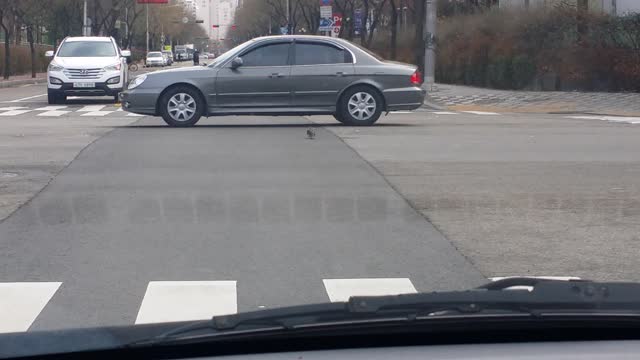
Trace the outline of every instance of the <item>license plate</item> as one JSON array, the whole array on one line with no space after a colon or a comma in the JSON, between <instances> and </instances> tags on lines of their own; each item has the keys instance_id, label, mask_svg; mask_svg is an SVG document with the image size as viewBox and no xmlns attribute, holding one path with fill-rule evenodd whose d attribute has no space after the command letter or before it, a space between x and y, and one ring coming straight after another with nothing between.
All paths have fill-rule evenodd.
<instances>
[{"instance_id":1,"label":"license plate","mask_svg":"<svg viewBox=\"0 0 640 360\"><path fill-rule=\"evenodd\" d=\"M74 88L93 88L95 87L95 83L82 82L80 83L76 82L73 84Z\"/></svg>"}]
</instances>

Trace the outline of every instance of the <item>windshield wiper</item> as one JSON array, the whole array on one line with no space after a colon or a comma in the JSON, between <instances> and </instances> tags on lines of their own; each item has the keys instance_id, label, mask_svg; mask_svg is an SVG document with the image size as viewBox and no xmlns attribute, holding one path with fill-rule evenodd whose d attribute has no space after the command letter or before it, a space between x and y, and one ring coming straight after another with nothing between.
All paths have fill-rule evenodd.
<instances>
[{"instance_id":1,"label":"windshield wiper","mask_svg":"<svg viewBox=\"0 0 640 360\"><path fill-rule=\"evenodd\" d=\"M640 316L640 283L604 283L585 281L566 281L526 278L509 278L484 285L475 289L463 291L437 292L384 296L353 296L346 302L296 306L214 317L213 319L191 323L158 336L131 344L135 346L162 344L213 336L292 330L314 327L389 322L408 322L440 318L444 316L521 315L539 318L547 316L595 315ZM531 290L509 290L514 287L531 287Z\"/></svg>"}]
</instances>

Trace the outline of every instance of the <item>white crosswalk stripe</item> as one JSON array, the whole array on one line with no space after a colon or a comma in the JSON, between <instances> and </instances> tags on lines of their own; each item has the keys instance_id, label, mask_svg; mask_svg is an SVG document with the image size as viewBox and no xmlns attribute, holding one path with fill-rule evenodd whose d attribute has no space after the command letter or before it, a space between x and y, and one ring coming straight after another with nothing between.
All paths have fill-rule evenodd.
<instances>
[{"instance_id":1,"label":"white crosswalk stripe","mask_svg":"<svg viewBox=\"0 0 640 360\"><path fill-rule=\"evenodd\" d=\"M493 112L475 111L463 111L461 112L470 114L479 115L499 115L501 114Z\"/></svg>"},{"instance_id":2,"label":"white crosswalk stripe","mask_svg":"<svg viewBox=\"0 0 640 360\"><path fill-rule=\"evenodd\" d=\"M613 116L568 116L567 118L573 119L586 120L599 120L603 121L616 122L634 124L640 124L640 117L635 117Z\"/></svg>"},{"instance_id":3,"label":"white crosswalk stripe","mask_svg":"<svg viewBox=\"0 0 640 360\"><path fill-rule=\"evenodd\" d=\"M45 106L45 107L34 109L36 111L44 111L44 112L37 115L38 116L48 116L55 117L63 115L68 113L71 111L61 110L67 108L67 106Z\"/></svg>"},{"instance_id":4,"label":"white crosswalk stripe","mask_svg":"<svg viewBox=\"0 0 640 360\"><path fill-rule=\"evenodd\" d=\"M233 314L237 312L237 298L236 281L155 281L149 283L136 319L135 324L207 319L217 315Z\"/></svg>"},{"instance_id":5,"label":"white crosswalk stripe","mask_svg":"<svg viewBox=\"0 0 640 360\"><path fill-rule=\"evenodd\" d=\"M390 295L413 293L417 292L410 279L406 278L358 278L354 279L323 279L325 288L331 302L347 301L352 296L367 296Z\"/></svg>"},{"instance_id":6,"label":"white crosswalk stripe","mask_svg":"<svg viewBox=\"0 0 640 360\"><path fill-rule=\"evenodd\" d=\"M0 116L14 116L23 114L31 111L31 110L24 107L0 107Z\"/></svg>"},{"instance_id":7,"label":"white crosswalk stripe","mask_svg":"<svg viewBox=\"0 0 640 360\"><path fill-rule=\"evenodd\" d=\"M433 112L434 114L441 115L455 115L459 114L455 112L443 111L437 111Z\"/></svg>"},{"instance_id":8,"label":"white crosswalk stripe","mask_svg":"<svg viewBox=\"0 0 640 360\"><path fill-rule=\"evenodd\" d=\"M11 283L0 283L0 333L27 331L30 326L53 296L61 285L61 282L15 282Z\"/></svg>"}]
</instances>

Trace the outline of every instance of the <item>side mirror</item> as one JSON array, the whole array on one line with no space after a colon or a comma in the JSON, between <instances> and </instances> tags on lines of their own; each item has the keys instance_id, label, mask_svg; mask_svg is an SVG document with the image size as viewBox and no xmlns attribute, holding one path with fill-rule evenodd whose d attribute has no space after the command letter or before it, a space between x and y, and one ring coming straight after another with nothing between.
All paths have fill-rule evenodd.
<instances>
[{"instance_id":1,"label":"side mirror","mask_svg":"<svg viewBox=\"0 0 640 360\"><path fill-rule=\"evenodd\" d=\"M121 56L126 57L130 57L131 55L131 51L129 50L121 50Z\"/></svg>"},{"instance_id":2,"label":"side mirror","mask_svg":"<svg viewBox=\"0 0 640 360\"><path fill-rule=\"evenodd\" d=\"M50 50L49 50L45 52L45 57L53 57L54 55L54 51Z\"/></svg>"},{"instance_id":3,"label":"side mirror","mask_svg":"<svg viewBox=\"0 0 640 360\"><path fill-rule=\"evenodd\" d=\"M243 65L243 61L241 57L237 57L233 59L231 63L231 67L232 69L236 69L241 66Z\"/></svg>"}]
</instances>

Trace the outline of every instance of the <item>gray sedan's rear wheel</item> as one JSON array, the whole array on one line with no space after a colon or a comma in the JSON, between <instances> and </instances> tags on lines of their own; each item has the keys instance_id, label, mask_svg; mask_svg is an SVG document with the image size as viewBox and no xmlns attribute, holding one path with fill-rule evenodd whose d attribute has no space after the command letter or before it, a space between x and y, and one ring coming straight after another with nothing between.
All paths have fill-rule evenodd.
<instances>
[{"instance_id":1,"label":"gray sedan's rear wheel","mask_svg":"<svg viewBox=\"0 0 640 360\"><path fill-rule=\"evenodd\" d=\"M188 87L176 87L166 92L160 99L160 112L165 122L169 125L175 127L186 127L195 125L197 123L204 112L204 102L198 92L192 88Z\"/></svg>"},{"instance_id":2,"label":"gray sedan's rear wheel","mask_svg":"<svg viewBox=\"0 0 640 360\"><path fill-rule=\"evenodd\" d=\"M371 87L365 86L357 86L345 91L340 100L338 106L338 112L335 117L340 121L347 125L358 126L365 126L374 124L379 118L383 109L383 100L379 93Z\"/></svg>"}]
</instances>

